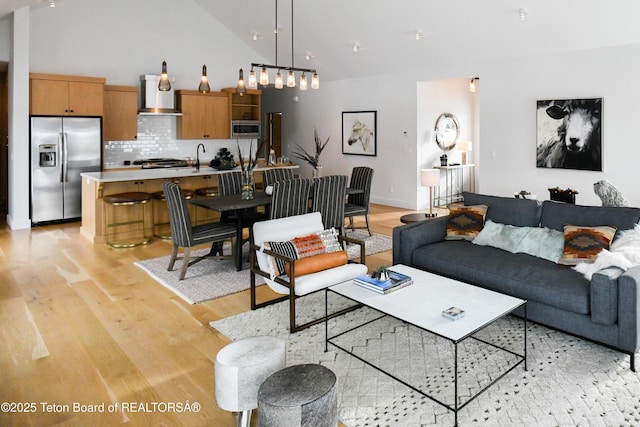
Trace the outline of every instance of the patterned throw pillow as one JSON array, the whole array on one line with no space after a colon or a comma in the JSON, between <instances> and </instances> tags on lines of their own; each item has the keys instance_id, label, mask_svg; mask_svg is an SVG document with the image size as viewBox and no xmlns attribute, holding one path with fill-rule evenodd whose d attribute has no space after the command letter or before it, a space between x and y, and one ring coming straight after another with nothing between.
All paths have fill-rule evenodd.
<instances>
[{"instance_id":1,"label":"patterned throw pillow","mask_svg":"<svg viewBox=\"0 0 640 427\"><path fill-rule=\"evenodd\" d=\"M265 242L263 246L265 249L269 249L276 253L290 257L294 259L299 259L325 253L335 252L342 249L337 238L338 234L334 227L329 229L307 235L294 238L288 241L278 242ZM285 261L271 257L272 270L268 273L279 276L285 274Z\"/></svg>"},{"instance_id":2,"label":"patterned throw pillow","mask_svg":"<svg viewBox=\"0 0 640 427\"><path fill-rule=\"evenodd\" d=\"M567 265L575 265L582 262L592 263L603 249L609 249L611 242L616 234L616 227L606 226L590 227L584 226L564 225L564 248L563 255L557 263Z\"/></svg>"},{"instance_id":3,"label":"patterned throw pillow","mask_svg":"<svg viewBox=\"0 0 640 427\"><path fill-rule=\"evenodd\" d=\"M473 240L483 228L488 205L474 205L472 206L451 206L447 222L445 240Z\"/></svg>"}]
</instances>

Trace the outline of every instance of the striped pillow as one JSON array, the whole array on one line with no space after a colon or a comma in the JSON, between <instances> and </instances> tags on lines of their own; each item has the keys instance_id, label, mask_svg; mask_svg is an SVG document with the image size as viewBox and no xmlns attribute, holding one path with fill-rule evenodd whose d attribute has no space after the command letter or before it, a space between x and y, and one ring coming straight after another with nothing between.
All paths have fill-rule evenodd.
<instances>
[{"instance_id":1,"label":"striped pillow","mask_svg":"<svg viewBox=\"0 0 640 427\"><path fill-rule=\"evenodd\" d=\"M616 234L616 227L608 226L589 227L585 226L564 225L564 248L563 255L558 262L558 264L569 265L576 265L582 262L592 263L603 249L609 249L611 242Z\"/></svg>"},{"instance_id":2,"label":"striped pillow","mask_svg":"<svg viewBox=\"0 0 640 427\"><path fill-rule=\"evenodd\" d=\"M337 238L338 234L334 227L329 229L307 235L294 238L288 241L278 242L264 242L263 249L269 249L279 254L287 256L294 259L299 259L325 253L335 252L342 249ZM278 276L286 274L285 261L270 257L270 263L271 269L270 274Z\"/></svg>"}]
</instances>

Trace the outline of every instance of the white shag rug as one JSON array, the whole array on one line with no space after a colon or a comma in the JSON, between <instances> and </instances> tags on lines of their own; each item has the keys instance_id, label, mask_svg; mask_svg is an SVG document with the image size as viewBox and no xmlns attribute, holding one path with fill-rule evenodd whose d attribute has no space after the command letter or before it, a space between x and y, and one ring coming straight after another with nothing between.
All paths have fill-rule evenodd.
<instances>
[{"instance_id":1,"label":"white shag rug","mask_svg":"<svg viewBox=\"0 0 640 427\"><path fill-rule=\"evenodd\" d=\"M244 259L243 271L236 271L235 262L232 258L222 259L216 257L199 261L188 268L184 280L178 280L180 270L182 266L182 253L180 252L172 271L167 271L170 255L137 262L134 264L144 270L154 279L190 304L198 303L242 291L249 288L250 282L247 260L248 256L248 245L244 245L243 261ZM362 230L355 230L352 234L349 230L346 235L361 240L365 241L365 253L369 255L392 249L392 241L391 237L375 234L369 236L367 232ZM355 245L350 245L347 250L351 259L359 256L359 247ZM192 251L192 259L205 255L209 252L209 248ZM224 248L225 255L231 253L230 246L227 242ZM257 283L264 283L261 277L257 277Z\"/></svg>"},{"instance_id":2,"label":"white shag rug","mask_svg":"<svg viewBox=\"0 0 640 427\"><path fill-rule=\"evenodd\" d=\"M528 372L521 364L461 410L458 415L459 424L467 426L613 426L640 426L640 374L630 371L628 355L530 322L527 329L528 351ZM333 370L338 378L338 407L340 420L348 427L386 426L391 427L416 427L454 424L453 413L333 346L324 352L325 328L323 323L294 334L288 332L288 303L284 302L209 323L232 340L261 335L276 336L287 340L287 365L303 363L319 363ZM382 364L395 375L449 403L453 403L453 347L449 342L390 318L386 317L340 337L341 344L367 360ZM467 340L458 347L464 359L459 365L461 402L513 363L513 357L475 340ZM507 317L482 331L482 337L518 352L522 351L522 319ZM346 330L377 314L367 307L329 321L330 330ZM320 315L324 312L323 292L300 299L298 312ZM334 304L337 296L332 296L330 305Z\"/></svg>"}]
</instances>

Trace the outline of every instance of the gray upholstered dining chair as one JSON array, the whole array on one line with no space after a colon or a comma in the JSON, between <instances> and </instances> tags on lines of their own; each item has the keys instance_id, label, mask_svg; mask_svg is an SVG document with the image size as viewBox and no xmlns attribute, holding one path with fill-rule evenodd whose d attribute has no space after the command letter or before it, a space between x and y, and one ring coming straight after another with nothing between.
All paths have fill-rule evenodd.
<instances>
[{"instance_id":1,"label":"gray upholstered dining chair","mask_svg":"<svg viewBox=\"0 0 640 427\"><path fill-rule=\"evenodd\" d=\"M340 234L344 234L345 206L345 201L348 177L344 175L331 175L315 179L313 189L313 198L312 211L321 213L323 224L325 229L334 228L339 230Z\"/></svg>"},{"instance_id":2,"label":"gray upholstered dining chair","mask_svg":"<svg viewBox=\"0 0 640 427\"><path fill-rule=\"evenodd\" d=\"M365 216L367 232L371 235L369 220L369 204L372 180L373 176L373 169L368 167L354 167L352 171L349 187L355 189L361 189L362 193L350 194L347 199L345 207L345 216L350 221L349 225L352 231L356 228L365 228L363 227L354 227L353 216Z\"/></svg>"},{"instance_id":3,"label":"gray upholstered dining chair","mask_svg":"<svg viewBox=\"0 0 640 427\"><path fill-rule=\"evenodd\" d=\"M309 199L311 184L311 179L292 179L290 180L278 181L273 184L272 201L270 207L270 214L269 219L274 219L297 215L308 214L309 206Z\"/></svg>"},{"instance_id":4,"label":"gray upholstered dining chair","mask_svg":"<svg viewBox=\"0 0 640 427\"><path fill-rule=\"evenodd\" d=\"M282 168L272 168L264 170L263 175L263 184L265 189L269 186L273 184L278 181L289 180L294 178L293 169L289 168Z\"/></svg>"},{"instance_id":5,"label":"gray upholstered dining chair","mask_svg":"<svg viewBox=\"0 0 640 427\"><path fill-rule=\"evenodd\" d=\"M177 257L179 248L184 247L183 262L179 277L180 281L184 279L188 266L203 259L203 257L196 258L190 261L191 251L192 247L200 244L218 242L222 242L226 240L231 240L235 251L237 250L235 241L236 233L235 225L217 222L194 226L192 225L186 200L181 189L177 184L170 182L163 182L163 189L166 199L169 215L173 247L171 256L168 267L168 271L172 271Z\"/></svg>"}]
</instances>

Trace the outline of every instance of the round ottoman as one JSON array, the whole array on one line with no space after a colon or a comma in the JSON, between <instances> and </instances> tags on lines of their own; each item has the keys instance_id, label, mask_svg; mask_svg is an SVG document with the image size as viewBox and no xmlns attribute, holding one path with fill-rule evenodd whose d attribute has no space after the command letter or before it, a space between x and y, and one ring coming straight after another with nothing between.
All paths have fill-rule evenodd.
<instances>
[{"instance_id":1,"label":"round ottoman","mask_svg":"<svg viewBox=\"0 0 640 427\"><path fill-rule=\"evenodd\" d=\"M330 369L318 364L302 364L288 367L275 373L265 380L258 390L258 426L263 427L290 427L294 426L307 427L335 427L338 423L336 376Z\"/></svg>"},{"instance_id":2,"label":"round ottoman","mask_svg":"<svg viewBox=\"0 0 640 427\"><path fill-rule=\"evenodd\" d=\"M215 395L218 406L226 411L238 412L238 426L249 426L252 410L258 406L257 401L258 389L267 377L284 367L286 354L285 341L274 337L261 336L243 339L227 345L218 352L215 362Z\"/></svg>"}]
</instances>

